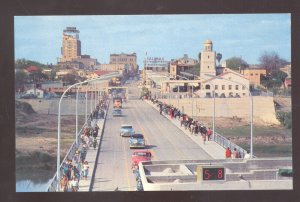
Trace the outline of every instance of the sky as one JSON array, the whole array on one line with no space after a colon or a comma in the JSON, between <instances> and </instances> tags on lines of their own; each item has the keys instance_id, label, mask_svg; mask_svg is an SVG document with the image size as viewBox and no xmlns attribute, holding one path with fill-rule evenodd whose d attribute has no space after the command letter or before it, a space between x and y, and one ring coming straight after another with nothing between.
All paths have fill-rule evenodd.
<instances>
[{"instance_id":1,"label":"sky","mask_svg":"<svg viewBox=\"0 0 300 202\"><path fill-rule=\"evenodd\" d=\"M67 27L75 27L80 31L79 38L81 41L81 54L91 55L92 58L96 58L100 63L105 64L109 63L109 58L110 54L127 53L136 53L139 67L142 69L146 51L148 57L164 57L165 60L180 58L185 54L194 59L198 59L198 53L204 49L203 44L206 39L212 40L214 51L222 54L222 61L234 56L241 57L249 64L259 64L259 57L265 51L278 53L280 57L291 62L291 19L290 14L219 14L175 15L114 15L82 16L15 16L15 22L14 26L15 30L15 59L19 59L23 58L40 62L45 64L49 63L56 64L57 58L61 57L62 36L63 30Z\"/></svg>"}]
</instances>

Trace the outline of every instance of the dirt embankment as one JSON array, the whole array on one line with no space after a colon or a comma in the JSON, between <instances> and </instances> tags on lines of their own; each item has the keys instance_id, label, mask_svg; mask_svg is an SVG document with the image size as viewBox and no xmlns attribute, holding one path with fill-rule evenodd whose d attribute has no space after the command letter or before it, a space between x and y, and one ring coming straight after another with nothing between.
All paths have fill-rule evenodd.
<instances>
[{"instance_id":1,"label":"dirt embankment","mask_svg":"<svg viewBox=\"0 0 300 202\"><path fill-rule=\"evenodd\" d=\"M254 122L253 127L253 147L254 155L258 157L292 157L292 131L283 127L279 125L266 125L262 122ZM218 133L227 138L232 142L238 145L247 150L249 150L251 141L250 136L250 125L249 120L242 119L236 118L215 118L215 129ZM212 117L198 117L197 120L203 123L209 127L212 127Z\"/></svg>"},{"instance_id":2,"label":"dirt embankment","mask_svg":"<svg viewBox=\"0 0 300 202\"><path fill-rule=\"evenodd\" d=\"M40 181L47 180L54 175L56 166L57 148L57 115L42 114L35 112L34 107L27 103L16 101L16 137L16 176L17 180L28 179L35 181ZM62 116L61 123L62 127L61 134L61 158L64 157L75 138L75 116ZM84 118L79 116L79 125L82 126L84 122Z\"/></svg>"}]
</instances>

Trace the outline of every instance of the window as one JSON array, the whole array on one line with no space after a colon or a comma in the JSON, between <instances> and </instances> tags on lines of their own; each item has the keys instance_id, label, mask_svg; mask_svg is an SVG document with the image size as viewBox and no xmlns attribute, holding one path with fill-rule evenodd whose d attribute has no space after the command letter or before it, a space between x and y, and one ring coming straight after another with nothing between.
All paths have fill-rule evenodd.
<instances>
[{"instance_id":1,"label":"window","mask_svg":"<svg viewBox=\"0 0 300 202\"><path fill-rule=\"evenodd\" d=\"M222 85L222 90L225 90L225 85Z\"/></svg>"},{"instance_id":2,"label":"window","mask_svg":"<svg viewBox=\"0 0 300 202\"><path fill-rule=\"evenodd\" d=\"M245 96L245 93L243 93L243 96Z\"/></svg>"},{"instance_id":3,"label":"window","mask_svg":"<svg viewBox=\"0 0 300 202\"><path fill-rule=\"evenodd\" d=\"M245 86L243 86L242 89L245 90Z\"/></svg>"},{"instance_id":4,"label":"window","mask_svg":"<svg viewBox=\"0 0 300 202\"><path fill-rule=\"evenodd\" d=\"M208 68L209 70L209 65Z\"/></svg>"},{"instance_id":5,"label":"window","mask_svg":"<svg viewBox=\"0 0 300 202\"><path fill-rule=\"evenodd\" d=\"M254 74L257 76L258 76L258 73Z\"/></svg>"},{"instance_id":6,"label":"window","mask_svg":"<svg viewBox=\"0 0 300 202\"><path fill-rule=\"evenodd\" d=\"M215 85L215 90L218 90L218 85Z\"/></svg>"},{"instance_id":7,"label":"window","mask_svg":"<svg viewBox=\"0 0 300 202\"><path fill-rule=\"evenodd\" d=\"M231 90L232 89L232 85L229 85L228 89Z\"/></svg>"},{"instance_id":8,"label":"window","mask_svg":"<svg viewBox=\"0 0 300 202\"><path fill-rule=\"evenodd\" d=\"M210 85L208 83L205 87L205 89L209 90L210 89Z\"/></svg>"},{"instance_id":9,"label":"window","mask_svg":"<svg viewBox=\"0 0 300 202\"><path fill-rule=\"evenodd\" d=\"M239 85L236 85L235 88L235 90L239 90Z\"/></svg>"},{"instance_id":10,"label":"window","mask_svg":"<svg viewBox=\"0 0 300 202\"><path fill-rule=\"evenodd\" d=\"M209 55L208 58L209 60Z\"/></svg>"},{"instance_id":11,"label":"window","mask_svg":"<svg viewBox=\"0 0 300 202\"><path fill-rule=\"evenodd\" d=\"M252 76L253 76L253 73L249 74Z\"/></svg>"}]
</instances>

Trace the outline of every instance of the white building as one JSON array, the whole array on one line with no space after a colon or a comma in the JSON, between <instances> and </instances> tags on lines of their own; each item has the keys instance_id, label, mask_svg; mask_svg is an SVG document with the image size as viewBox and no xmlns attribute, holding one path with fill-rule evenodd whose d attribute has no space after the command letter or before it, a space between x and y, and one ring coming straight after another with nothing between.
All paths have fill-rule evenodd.
<instances>
[{"instance_id":1,"label":"white building","mask_svg":"<svg viewBox=\"0 0 300 202\"><path fill-rule=\"evenodd\" d=\"M44 96L44 91L40 89L36 88L33 88L28 90L27 89L26 94L32 94L38 96L36 97L42 99Z\"/></svg>"},{"instance_id":2,"label":"white building","mask_svg":"<svg viewBox=\"0 0 300 202\"><path fill-rule=\"evenodd\" d=\"M200 92L200 96L203 97L209 96L213 97L213 90L215 90L215 97L238 97L249 96L249 91L250 81L241 74L232 70L228 68L225 68L220 71L216 71L216 53L213 49L213 44L211 40L206 40L204 43L204 49L201 55L200 75L201 79L205 79L201 83Z\"/></svg>"}]
</instances>

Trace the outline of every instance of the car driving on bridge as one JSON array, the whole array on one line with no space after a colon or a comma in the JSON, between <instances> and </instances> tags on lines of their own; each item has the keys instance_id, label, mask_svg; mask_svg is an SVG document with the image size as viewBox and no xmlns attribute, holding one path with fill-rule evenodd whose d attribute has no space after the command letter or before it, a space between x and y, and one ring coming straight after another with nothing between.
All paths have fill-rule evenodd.
<instances>
[{"instance_id":1,"label":"car driving on bridge","mask_svg":"<svg viewBox=\"0 0 300 202\"><path fill-rule=\"evenodd\" d=\"M145 148L145 140L143 135L138 133L136 134L134 134L130 136L129 142L130 148Z\"/></svg>"},{"instance_id":2,"label":"car driving on bridge","mask_svg":"<svg viewBox=\"0 0 300 202\"><path fill-rule=\"evenodd\" d=\"M120 136L125 137L129 137L135 133L135 132L132 125L127 124L123 124L122 126L121 124L120 135Z\"/></svg>"},{"instance_id":3,"label":"car driving on bridge","mask_svg":"<svg viewBox=\"0 0 300 202\"><path fill-rule=\"evenodd\" d=\"M151 152L147 150L137 150L133 152L131 159L132 169L135 170L138 166L139 162L146 161L150 161L152 156Z\"/></svg>"},{"instance_id":4,"label":"car driving on bridge","mask_svg":"<svg viewBox=\"0 0 300 202\"><path fill-rule=\"evenodd\" d=\"M112 114L114 117L118 116L122 116L122 110L120 109L114 109L112 113Z\"/></svg>"}]
</instances>

